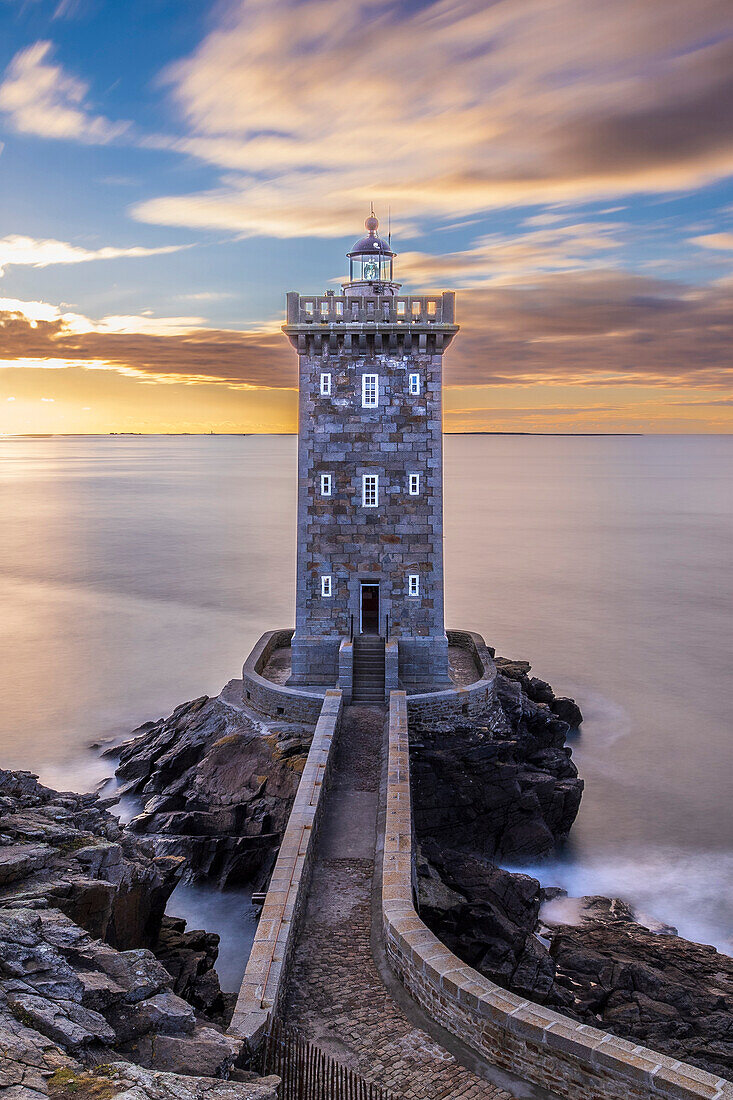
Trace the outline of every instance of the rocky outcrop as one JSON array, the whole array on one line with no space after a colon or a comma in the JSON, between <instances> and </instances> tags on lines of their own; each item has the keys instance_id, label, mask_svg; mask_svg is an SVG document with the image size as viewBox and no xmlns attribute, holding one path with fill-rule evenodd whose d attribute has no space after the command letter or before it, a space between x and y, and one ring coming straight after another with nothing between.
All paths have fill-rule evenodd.
<instances>
[{"instance_id":1,"label":"rocky outcrop","mask_svg":"<svg viewBox=\"0 0 733 1100\"><path fill-rule=\"evenodd\" d=\"M150 845L145 846L127 834L96 796L55 792L41 785L31 773L0 771L0 907L30 909L57 908L91 934L120 949L155 943L167 900L181 873L181 860L155 856Z\"/></svg>"},{"instance_id":2,"label":"rocky outcrop","mask_svg":"<svg viewBox=\"0 0 733 1100\"><path fill-rule=\"evenodd\" d=\"M417 861L418 902L421 916L443 942L464 961L498 984L534 1000L547 1001L551 994L554 1004L571 1005L573 998L554 986L555 965L545 946L534 934L543 897L540 884L529 876L509 873L481 857L473 857L459 850L442 848L431 840L420 845Z\"/></svg>"},{"instance_id":3,"label":"rocky outcrop","mask_svg":"<svg viewBox=\"0 0 733 1100\"><path fill-rule=\"evenodd\" d=\"M579 808L583 786L565 740L571 726L556 710L579 723L583 717L573 700L556 699L548 684L528 677L530 665L497 658L497 697L480 716L428 722L411 721L410 737L416 835L421 839L435 839L440 845L479 853L494 859L525 860L548 855L568 833Z\"/></svg>"},{"instance_id":4,"label":"rocky outcrop","mask_svg":"<svg viewBox=\"0 0 733 1100\"><path fill-rule=\"evenodd\" d=\"M151 837L157 854L185 858L187 876L193 880L205 880L221 888L248 882L257 887L267 882L297 788L312 735L312 728L285 721L265 725L254 713L227 701L227 689L217 698L204 697L179 706L169 718L141 726L130 741L113 752L120 756L116 773L124 791L143 800L142 812L128 826L133 832Z\"/></svg>"},{"instance_id":5,"label":"rocky outcrop","mask_svg":"<svg viewBox=\"0 0 733 1100\"><path fill-rule=\"evenodd\" d=\"M124 1100L276 1100L278 1078L254 1078L243 1082L193 1076L183 1076L170 1072L152 1071L118 1059L100 1063L84 1064L69 1056L52 1041L24 1023L10 1016L0 1013L0 1087L4 1100L68 1100Z\"/></svg>"},{"instance_id":6,"label":"rocky outcrop","mask_svg":"<svg viewBox=\"0 0 733 1100\"><path fill-rule=\"evenodd\" d=\"M587 898L581 924L574 926L546 923L549 951L555 967L554 985L570 993L577 1018L729 1079L733 1077L733 959L716 951L714 947L693 943L672 934L658 934L636 921L632 908L617 899Z\"/></svg>"},{"instance_id":7,"label":"rocky outcrop","mask_svg":"<svg viewBox=\"0 0 733 1100\"><path fill-rule=\"evenodd\" d=\"M497 703L478 718L428 725L411 732L414 813L418 849L416 876L419 910L426 923L456 955L502 987L568 1015L726 1078L733 1076L733 960L709 947L679 939L669 927L658 924L653 932L638 920L631 907L618 899L584 898L577 925L550 920L542 902L563 892L542 889L537 879L498 868L493 860L532 860L547 854L569 834L583 790L564 738L583 719L574 700L556 697L547 683L531 676L528 663L497 658Z\"/></svg>"},{"instance_id":8,"label":"rocky outcrop","mask_svg":"<svg viewBox=\"0 0 733 1100\"><path fill-rule=\"evenodd\" d=\"M121 1086L135 1088L134 1097L275 1096L272 1088L232 1086L229 1092L213 1091L211 1078L228 1077L241 1051L241 1043L224 1034L234 1000L221 992L214 967L219 937L205 932L187 931L183 920L164 916L165 904L180 875L183 861L177 857L156 855L150 842L126 833L95 795L60 794L43 786L28 772L0 772L0 1081L10 1096L85 1094L96 1097L117 1095ZM76 1084L99 1061L114 1061L114 1088L96 1077L78 1087L63 1075L70 1072ZM168 1073L191 1075L184 1086L162 1080ZM152 1072L133 1070L128 1060Z\"/></svg>"}]
</instances>

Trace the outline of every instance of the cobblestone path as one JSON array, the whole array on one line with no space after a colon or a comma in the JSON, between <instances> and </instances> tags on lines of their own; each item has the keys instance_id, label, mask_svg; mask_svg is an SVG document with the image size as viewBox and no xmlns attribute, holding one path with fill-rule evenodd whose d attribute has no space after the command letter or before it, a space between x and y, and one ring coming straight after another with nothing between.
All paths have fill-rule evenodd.
<instances>
[{"instance_id":1,"label":"cobblestone path","mask_svg":"<svg viewBox=\"0 0 733 1100\"><path fill-rule=\"evenodd\" d=\"M380 979L371 951L371 900L384 716L382 708L353 706L346 709L335 760L335 772L320 833L311 889L286 996L285 1021L366 1079L410 1100L508 1100L513 1094L487 1082L461 1065L451 1054L409 1021Z\"/></svg>"}]
</instances>

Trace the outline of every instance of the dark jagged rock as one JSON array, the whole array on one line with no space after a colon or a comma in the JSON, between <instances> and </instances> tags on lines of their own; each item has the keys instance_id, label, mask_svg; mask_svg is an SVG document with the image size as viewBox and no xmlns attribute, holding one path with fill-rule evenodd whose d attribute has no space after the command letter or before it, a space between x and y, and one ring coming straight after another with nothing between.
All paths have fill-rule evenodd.
<instances>
[{"instance_id":1,"label":"dark jagged rock","mask_svg":"<svg viewBox=\"0 0 733 1100\"><path fill-rule=\"evenodd\" d=\"M222 992L214 968L218 953L219 935L199 930L186 931L186 922L180 918L165 916L155 950L156 956L170 974L174 992L186 1000L209 1019L224 1024L229 1022L237 995Z\"/></svg>"},{"instance_id":2,"label":"dark jagged rock","mask_svg":"<svg viewBox=\"0 0 733 1100\"><path fill-rule=\"evenodd\" d=\"M227 689L219 698L204 697L179 706L169 718L145 724L130 741L116 751L120 758L116 773L125 791L143 799L143 810L130 824L131 831L150 837L158 854L185 858L187 876L193 880L209 881L220 888L251 882L256 888L268 881L304 764L313 730L284 721L268 727L250 713L223 700Z\"/></svg>"},{"instance_id":3,"label":"dark jagged rock","mask_svg":"<svg viewBox=\"0 0 733 1100\"><path fill-rule=\"evenodd\" d=\"M533 700L525 689L535 684L534 693L554 699L548 685L528 678L528 663L498 661L497 698L481 716L440 722L411 722L412 773L415 790L415 822L417 835L454 847L475 851L496 859L529 859L547 855L568 833L579 808L583 786L564 740L570 726L553 712L547 702Z\"/></svg>"},{"instance_id":4,"label":"dark jagged rock","mask_svg":"<svg viewBox=\"0 0 733 1100\"><path fill-rule=\"evenodd\" d=\"M473 857L459 850L440 848L435 842L428 841L421 846L417 862L419 908L422 917L443 942L466 962L497 983L544 1002L552 988L555 968L550 954L534 934L542 898L541 884L529 876L512 874L481 858Z\"/></svg>"},{"instance_id":5,"label":"dark jagged rock","mask_svg":"<svg viewBox=\"0 0 733 1100\"><path fill-rule=\"evenodd\" d=\"M733 959L717 952L713 946L696 944L673 935L655 933L634 921L632 910L615 899L591 899L610 902L612 911L602 919L591 917L578 926L552 926L550 949L555 965L555 982L571 991L580 1019L727 1078L733 1077Z\"/></svg>"},{"instance_id":6,"label":"dark jagged rock","mask_svg":"<svg viewBox=\"0 0 733 1100\"><path fill-rule=\"evenodd\" d=\"M573 700L555 697L548 683L531 676L529 663L497 658L497 704L477 718L424 725L411 732L414 811L418 843L417 877L419 909L427 924L460 958L503 987L582 1022L599 1027L724 1077L733 1076L733 960L708 947L680 939L669 926L658 924L653 932L639 923L631 906L621 900L597 897L583 899L580 925L554 924L540 914L541 903L565 892L541 887L534 878L500 869L491 860L527 860L546 855L567 835L579 808L582 786L564 740L571 727L578 727L583 717Z\"/></svg>"}]
</instances>

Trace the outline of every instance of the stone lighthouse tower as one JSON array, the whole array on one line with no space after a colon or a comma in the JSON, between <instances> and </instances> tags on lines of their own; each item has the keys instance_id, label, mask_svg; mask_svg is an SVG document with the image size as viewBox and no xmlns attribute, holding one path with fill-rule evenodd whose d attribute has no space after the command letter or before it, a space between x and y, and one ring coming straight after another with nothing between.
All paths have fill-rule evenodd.
<instances>
[{"instance_id":1,"label":"stone lighthouse tower","mask_svg":"<svg viewBox=\"0 0 733 1100\"><path fill-rule=\"evenodd\" d=\"M299 418L296 630L292 642L292 684L334 685L339 677L339 658L353 642L355 699L360 659L379 685L379 663L383 698L385 651L393 674L407 690L434 689L449 685L443 586L442 355L459 327L454 322L454 292L404 296L394 277L394 253L389 242L378 235L379 222L373 214L365 220L366 233L348 253L350 272L340 294L287 294L287 323L282 327L299 355Z\"/></svg>"}]
</instances>

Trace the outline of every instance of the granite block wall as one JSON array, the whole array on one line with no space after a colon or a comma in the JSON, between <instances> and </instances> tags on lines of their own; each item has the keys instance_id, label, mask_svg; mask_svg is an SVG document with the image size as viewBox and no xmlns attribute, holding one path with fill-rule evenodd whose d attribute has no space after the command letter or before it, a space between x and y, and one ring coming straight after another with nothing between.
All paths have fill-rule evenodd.
<instances>
[{"instance_id":1,"label":"granite block wall","mask_svg":"<svg viewBox=\"0 0 733 1100\"><path fill-rule=\"evenodd\" d=\"M374 321L368 336L354 336L336 322L325 326L322 334L303 336L304 324L285 326L295 346L299 348L299 424L296 630L293 642L292 683L326 684L336 682L340 639L360 632L361 583L379 584L379 633L399 642L400 676L403 682L427 688L449 683L443 606L442 401L442 349L447 337L433 329L430 336L413 331L391 350L378 350L390 344L389 326ZM379 376L377 407L362 406L363 375ZM378 476L378 501L375 507L364 506L363 476ZM409 474L420 475L417 495L409 494ZM419 394L410 393L410 374L419 375ZM321 475L330 477L330 495L321 494ZM410 593L409 576L419 577L419 592ZM302 298L292 304L293 314L302 318ZM322 590L322 577L331 577L330 595ZM321 375L329 376L327 385L321 386Z\"/></svg>"},{"instance_id":2,"label":"granite block wall","mask_svg":"<svg viewBox=\"0 0 733 1100\"><path fill-rule=\"evenodd\" d=\"M404 986L433 1019L491 1062L572 1100L732 1100L733 1084L690 1065L572 1019L502 989L454 955L423 923L414 906L412 866L413 841L408 728L408 697L401 691L391 693L382 887L382 928L387 959Z\"/></svg>"}]
</instances>

